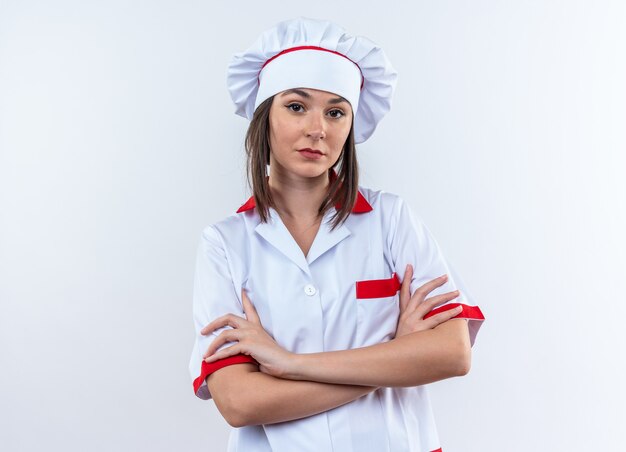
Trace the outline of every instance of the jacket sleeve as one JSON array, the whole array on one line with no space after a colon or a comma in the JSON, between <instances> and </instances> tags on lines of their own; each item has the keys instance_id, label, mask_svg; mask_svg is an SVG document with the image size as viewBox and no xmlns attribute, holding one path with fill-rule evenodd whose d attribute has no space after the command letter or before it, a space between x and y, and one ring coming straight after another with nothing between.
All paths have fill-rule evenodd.
<instances>
[{"instance_id":1,"label":"jacket sleeve","mask_svg":"<svg viewBox=\"0 0 626 452\"><path fill-rule=\"evenodd\" d=\"M463 318L467 320L472 347L479 330L484 320L483 314L458 274L446 260L436 240L426 226L401 197L394 195L395 199L390 216L390 225L387 237L391 260L395 271L399 278L403 278L408 263L414 267L410 287L411 295L423 284L444 274L448 274L448 281L429 293L426 298L453 291L459 289L460 295L456 298L436 307L423 318L427 318L440 312L455 308L460 304L464 309L455 318Z\"/></svg>"},{"instance_id":2,"label":"jacket sleeve","mask_svg":"<svg viewBox=\"0 0 626 452\"><path fill-rule=\"evenodd\" d=\"M223 315L231 313L245 318L242 305L235 287L231 274L223 241L214 227L208 226L203 230L197 252L193 296L193 319L195 330L195 341L189 364L189 369L192 380L195 395L201 399L206 400L212 398L205 379L212 373L221 368L230 365L247 362L256 363L254 359L246 355L240 354L210 363L206 363L202 358L212 341L225 329L232 327L226 326L218 329L207 335L201 335L200 330L210 322ZM220 347L218 351L237 343L228 341Z\"/></svg>"}]
</instances>

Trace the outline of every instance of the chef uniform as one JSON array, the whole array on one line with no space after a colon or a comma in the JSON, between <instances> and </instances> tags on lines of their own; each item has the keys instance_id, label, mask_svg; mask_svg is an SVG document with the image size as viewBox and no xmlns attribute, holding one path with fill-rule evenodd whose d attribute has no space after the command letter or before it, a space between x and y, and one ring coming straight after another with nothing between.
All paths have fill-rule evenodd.
<instances>
[{"instance_id":1,"label":"chef uniform","mask_svg":"<svg viewBox=\"0 0 626 452\"><path fill-rule=\"evenodd\" d=\"M336 205L326 212L306 257L273 207L269 208L269 222L261 222L253 195L230 216L205 228L202 232L197 256L193 305L196 338L189 365L195 395L203 400L212 398L205 381L207 376L225 366L256 361L247 355L237 355L206 364L202 358L211 343L228 325L203 336L199 330L218 317L230 313L244 317L240 288L244 288L257 311L264 328L280 346L294 353L309 353L343 350L373 345L393 339L399 316L399 289L407 264L412 264L414 269L410 285L411 294L423 284L444 274L450 275L447 282L429 293L427 297L460 289L459 297L434 309L428 316L462 305L463 311L454 318L467 319L472 346L484 317L460 279L446 260L431 233L406 202L396 194L359 186L358 198L346 221L332 231L330 220L340 206ZM389 108L396 75L381 49L366 38L351 36L332 22L301 18L280 23L263 34L255 44L244 53L235 55L229 69L229 88L239 112L249 118L263 100L285 89L303 87L326 90L344 96L357 112L354 121L356 143L365 141ZM426 386L412 387L383 387L347 404L306 418L273 424L246 426L231 430L228 452L427 452L442 451ZM337 177L334 169L329 169L330 180ZM234 344L230 342L220 346L219 351ZM318 66L326 69L316 73Z\"/></svg>"}]
</instances>

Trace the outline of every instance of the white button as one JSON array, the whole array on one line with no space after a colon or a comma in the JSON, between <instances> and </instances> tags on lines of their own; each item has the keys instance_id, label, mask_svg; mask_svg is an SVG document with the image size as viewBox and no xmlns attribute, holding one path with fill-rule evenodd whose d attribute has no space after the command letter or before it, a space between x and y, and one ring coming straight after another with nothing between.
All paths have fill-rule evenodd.
<instances>
[{"instance_id":1,"label":"white button","mask_svg":"<svg viewBox=\"0 0 626 452\"><path fill-rule=\"evenodd\" d=\"M309 296L311 296L315 294L317 290L316 290L315 286L311 285L312 284L307 284L304 288L304 292Z\"/></svg>"}]
</instances>

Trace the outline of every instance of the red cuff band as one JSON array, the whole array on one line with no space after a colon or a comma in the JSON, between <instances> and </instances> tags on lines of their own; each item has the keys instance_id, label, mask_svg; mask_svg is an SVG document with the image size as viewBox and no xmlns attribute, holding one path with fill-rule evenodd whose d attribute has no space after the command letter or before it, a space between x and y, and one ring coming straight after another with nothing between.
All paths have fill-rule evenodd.
<instances>
[{"instance_id":1,"label":"red cuff band","mask_svg":"<svg viewBox=\"0 0 626 452\"><path fill-rule=\"evenodd\" d=\"M455 308L459 305L463 307L461 312L453 318L467 318L477 320L485 320L484 316L478 306L470 306L459 303L451 303L439 307L432 310L423 317L424 320L436 314Z\"/></svg>"},{"instance_id":2,"label":"red cuff band","mask_svg":"<svg viewBox=\"0 0 626 452\"><path fill-rule=\"evenodd\" d=\"M200 376L195 379L193 383L194 393L197 393L199 389L207 377L213 372L229 365L248 362L258 364L258 362L248 355L240 354L209 363L202 361Z\"/></svg>"}]
</instances>

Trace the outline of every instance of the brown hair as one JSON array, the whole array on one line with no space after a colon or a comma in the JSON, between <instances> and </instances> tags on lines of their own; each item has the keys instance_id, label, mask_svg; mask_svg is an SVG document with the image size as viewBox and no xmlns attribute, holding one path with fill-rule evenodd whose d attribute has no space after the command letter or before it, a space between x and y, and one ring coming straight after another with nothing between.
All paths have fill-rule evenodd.
<instances>
[{"instance_id":1,"label":"brown hair","mask_svg":"<svg viewBox=\"0 0 626 452\"><path fill-rule=\"evenodd\" d=\"M246 170L248 183L254 196L257 211L263 223L269 220L269 207L275 207L267 179L267 166L270 162L270 133L269 115L274 96L272 96L259 105L254 113L246 134L245 143L247 158ZM350 131L337 162L329 170L330 183L328 192L318 210L318 214L322 216L334 205L338 205L337 212L331 217L332 223L331 231L346 220L356 202L358 191L358 168L354 136L354 114ZM337 177L333 180L330 173L338 166Z\"/></svg>"}]
</instances>

